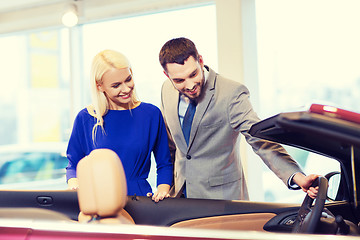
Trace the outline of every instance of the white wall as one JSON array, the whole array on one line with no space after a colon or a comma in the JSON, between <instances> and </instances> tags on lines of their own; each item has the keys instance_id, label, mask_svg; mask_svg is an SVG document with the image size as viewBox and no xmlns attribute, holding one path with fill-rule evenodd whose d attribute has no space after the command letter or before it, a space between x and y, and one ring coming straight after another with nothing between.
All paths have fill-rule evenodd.
<instances>
[{"instance_id":1,"label":"white wall","mask_svg":"<svg viewBox=\"0 0 360 240\"><path fill-rule=\"evenodd\" d=\"M255 6L255 0L216 0L217 18L218 52L218 65L219 73L227 77L244 84L250 89L250 99L256 112L260 111L259 107L258 82L257 53L256 21ZM249 192L251 200L263 200L262 184L262 174L259 174L263 164L258 156L254 154L250 147L246 142L242 135L241 144L241 157L249 187Z\"/></svg>"}]
</instances>

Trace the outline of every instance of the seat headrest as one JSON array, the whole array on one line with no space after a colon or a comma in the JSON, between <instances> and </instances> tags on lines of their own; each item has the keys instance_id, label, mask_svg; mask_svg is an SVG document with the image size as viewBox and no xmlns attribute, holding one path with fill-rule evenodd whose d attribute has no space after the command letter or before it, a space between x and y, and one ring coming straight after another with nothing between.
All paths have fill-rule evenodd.
<instances>
[{"instance_id":1,"label":"seat headrest","mask_svg":"<svg viewBox=\"0 0 360 240\"><path fill-rule=\"evenodd\" d=\"M84 214L91 215L97 215L102 217L113 216L123 209L127 201L127 187L125 175L121 161L116 153L109 149L95 149L90 154L79 161L77 168L77 175L79 187L78 190L78 197L80 209Z\"/></svg>"}]
</instances>

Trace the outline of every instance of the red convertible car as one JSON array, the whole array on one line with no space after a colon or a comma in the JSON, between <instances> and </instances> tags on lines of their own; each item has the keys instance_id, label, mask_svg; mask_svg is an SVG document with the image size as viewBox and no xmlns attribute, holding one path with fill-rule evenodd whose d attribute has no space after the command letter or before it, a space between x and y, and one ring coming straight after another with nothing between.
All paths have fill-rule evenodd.
<instances>
[{"instance_id":1,"label":"red convertible car","mask_svg":"<svg viewBox=\"0 0 360 240\"><path fill-rule=\"evenodd\" d=\"M198 199L170 198L157 203L146 197L124 195L123 176L116 173L121 167L113 162L103 171L114 172L106 175L113 180L111 184L95 181L90 169L94 168L98 170L97 157L91 158L95 161L84 161L79 178L80 187L78 191L64 190L45 191L21 190L0 190L0 239L22 239L26 240L49 239L254 239L359 239L360 235L359 223L360 219L359 193L360 181L360 114L328 106L313 104L308 111L281 113L255 124L250 130L250 134L257 137L302 149L329 157L340 163L340 171L329 172L315 182L319 189L319 194L315 200L304 195L304 201L300 204ZM111 159L111 155L101 160Z\"/></svg>"}]
</instances>

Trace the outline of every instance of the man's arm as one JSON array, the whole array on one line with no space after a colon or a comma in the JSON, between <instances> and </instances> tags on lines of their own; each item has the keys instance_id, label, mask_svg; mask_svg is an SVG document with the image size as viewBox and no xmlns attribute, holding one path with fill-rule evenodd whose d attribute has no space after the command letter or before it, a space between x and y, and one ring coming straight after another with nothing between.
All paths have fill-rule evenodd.
<instances>
[{"instance_id":1,"label":"man's arm","mask_svg":"<svg viewBox=\"0 0 360 240\"><path fill-rule=\"evenodd\" d=\"M263 161L268 167L271 170L281 179L288 188L290 188L290 180L294 178L294 182L304 189L308 189L307 186L309 178L303 179L304 175L302 170L298 163L294 160L280 144L251 136L248 132L252 125L260 121L249 100L249 90L244 86L240 84L234 93L234 95L230 101L229 108L229 117L231 126L237 131L241 132L245 137L246 140L253 149L253 150Z\"/></svg>"}]
</instances>

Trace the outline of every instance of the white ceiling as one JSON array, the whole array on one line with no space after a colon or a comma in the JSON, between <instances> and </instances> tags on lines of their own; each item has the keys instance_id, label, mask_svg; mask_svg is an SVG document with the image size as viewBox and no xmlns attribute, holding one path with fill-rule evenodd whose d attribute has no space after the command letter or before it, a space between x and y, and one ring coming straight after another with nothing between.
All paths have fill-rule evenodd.
<instances>
[{"instance_id":1,"label":"white ceiling","mask_svg":"<svg viewBox=\"0 0 360 240\"><path fill-rule=\"evenodd\" d=\"M100 20L115 18L123 16L128 16L147 13L169 9L174 9L186 6L192 6L212 2L216 0L0 0L0 34L4 34L50 27L62 26L61 17L69 3L76 1L78 5L80 17L79 23L82 24Z\"/></svg>"},{"instance_id":2,"label":"white ceiling","mask_svg":"<svg viewBox=\"0 0 360 240\"><path fill-rule=\"evenodd\" d=\"M4 13L22 10L47 6L62 3L66 3L75 1L84 2L91 2L99 4L100 3L106 3L106 1L102 0L0 0L0 13ZM143 2L141 3L161 2L164 4L173 2L177 2L176 1L170 0L163 0L159 1L149 0L141 0L143 1L135 0L137 1L129 0L116 0L117 3L122 3ZM183 1L184 3L193 2L204 2L195 0L191 1L186 0L188 1ZM178 3L182 1L177 1Z\"/></svg>"},{"instance_id":3,"label":"white ceiling","mask_svg":"<svg viewBox=\"0 0 360 240\"><path fill-rule=\"evenodd\" d=\"M1 0L0 3L0 13L8 12L17 11L24 9L33 8L41 6L43 6L60 2L65 2L69 0Z\"/></svg>"}]
</instances>

